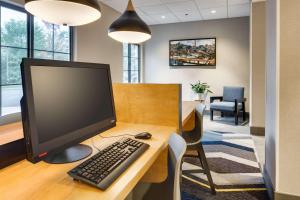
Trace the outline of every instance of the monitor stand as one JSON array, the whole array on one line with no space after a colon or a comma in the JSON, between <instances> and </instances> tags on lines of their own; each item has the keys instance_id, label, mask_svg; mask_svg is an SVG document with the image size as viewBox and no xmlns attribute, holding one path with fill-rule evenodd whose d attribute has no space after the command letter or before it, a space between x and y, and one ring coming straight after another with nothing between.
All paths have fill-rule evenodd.
<instances>
[{"instance_id":1,"label":"monitor stand","mask_svg":"<svg viewBox=\"0 0 300 200\"><path fill-rule=\"evenodd\" d=\"M63 150L63 151L56 153L49 154L44 158L42 159L46 162L52 164L61 164L74 162L85 158L92 154L92 149L90 146L81 144L76 144L78 145L75 145Z\"/></svg>"}]
</instances>

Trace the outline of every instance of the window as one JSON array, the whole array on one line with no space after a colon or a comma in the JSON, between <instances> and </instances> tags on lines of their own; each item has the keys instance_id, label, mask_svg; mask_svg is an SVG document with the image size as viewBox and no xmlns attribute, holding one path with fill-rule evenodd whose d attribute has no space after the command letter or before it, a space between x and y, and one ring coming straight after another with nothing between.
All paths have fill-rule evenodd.
<instances>
[{"instance_id":1,"label":"window","mask_svg":"<svg viewBox=\"0 0 300 200\"><path fill-rule=\"evenodd\" d=\"M39 19L35 17L34 20L34 37L33 50L34 48L33 54L34 58L50 59L61 60L70 60L70 39L69 28L65 26L61 26L50 24Z\"/></svg>"},{"instance_id":2,"label":"window","mask_svg":"<svg viewBox=\"0 0 300 200\"><path fill-rule=\"evenodd\" d=\"M0 81L1 85L0 90L0 116L2 116L13 113L20 112L20 107L19 103L22 96L21 76L20 71L20 64L23 57L30 57L46 59L65 60L72 60L72 29L68 27L60 26L47 23L39 20L26 12L23 8L0 1L0 25L1 36L0 45L1 49L0 54L1 59L0 66Z\"/></svg>"},{"instance_id":3,"label":"window","mask_svg":"<svg viewBox=\"0 0 300 200\"><path fill-rule=\"evenodd\" d=\"M136 83L140 82L140 46L137 44L123 44L123 82L128 83Z\"/></svg>"}]
</instances>

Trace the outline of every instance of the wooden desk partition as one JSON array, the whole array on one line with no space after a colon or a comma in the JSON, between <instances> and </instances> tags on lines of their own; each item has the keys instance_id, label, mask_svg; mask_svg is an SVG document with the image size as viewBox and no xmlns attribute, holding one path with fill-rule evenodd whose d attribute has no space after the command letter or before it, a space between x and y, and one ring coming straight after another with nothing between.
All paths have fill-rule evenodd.
<instances>
[{"instance_id":1,"label":"wooden desk partition","mask_svg":"<svg viewBox=\"0 0 300 200\"><path fill-rule=\"evenodd\" d=\"M119 84L113 84L114 99L117 118L118 122L134 123L141 124L150 124L164 126L174 127L174 132L181 129L182 124L181 115L181 84ZM151 182L151 183L164 181L167 177L167 158L168 150L166 147L159 157L142 179L143 182Z\"/></svg>"},{"instance_id":2,"label":"wooden desk partition","mask_svg":"<svg viewBox=\"0 0 300 200\"><path fill-rule=\"evenodd\" d=\"M159 125L164 126L173 126L179 129L181 126L181 84L113 84L113 88L115 105L117 118L117 121L122 122L130 123L147 124Z\"/></svg>"}]
</instances>

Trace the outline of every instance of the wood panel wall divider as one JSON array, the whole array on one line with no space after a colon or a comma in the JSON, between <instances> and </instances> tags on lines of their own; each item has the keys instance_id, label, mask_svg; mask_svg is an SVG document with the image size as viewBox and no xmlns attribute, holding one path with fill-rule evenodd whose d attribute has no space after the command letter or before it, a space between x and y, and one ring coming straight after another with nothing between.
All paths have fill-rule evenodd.
<instances>
[{"instance_id":1,"label":"wood panel wall divider","mask_svg":"<svg viewBox=\"0 0 300 200\"><path fill-rule=\"evenodd\" d=\"M181 129L181 84L127 84L117 83L113 84L113 88L116 112L117 117L117 121L121 122L132 123L151 124L163 126L172 126L177 128L175 129Z\"/></svg>"},{"instance_id":2,"label":"wood panel wall divider","mask_svg":"<svg viewBox=\"0 0 300 200\"><path fill-rule=\"evenodd\" d=\"M181 84L129 84L117 83L113 84L113 88L117 122L135 123L142 124L149 124L174 127L174 132L179 132L182 128L182 113ZM167 161L168 149L166 144L165 150L161 153L159 157L140 181L154 183L163 182L167 177Z\"/></svg>"}]
</instances>

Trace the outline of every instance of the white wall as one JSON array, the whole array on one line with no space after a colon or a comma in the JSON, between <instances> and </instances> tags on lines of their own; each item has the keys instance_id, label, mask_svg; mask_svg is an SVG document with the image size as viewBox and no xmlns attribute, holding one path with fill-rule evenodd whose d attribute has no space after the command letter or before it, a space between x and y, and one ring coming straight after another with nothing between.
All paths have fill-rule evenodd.
<instances>
[{"instance_id":1,"label":"white wall","mask_svg":"<svg viewBox=\"0 0 300 200\"><path fill-rule=\"evenodd\" d=\"M111 69L112 81L115 82L122 82L122 61L123 57L122 48L122 43L116 41L110 38L107 34L108 29L111 24L114 20L120 16L120 13L109 7L101 3L102 17L98 20L92 23L86 25L80 26L75 28L75 61L90 62L110 64Z\"/></svg>"},{"instance_id":2,"label":"white wall","mask_svg":"<svg viewBox=\"0 0 300 200\"><path fill-rule=\"evenodd\" d=\"M265 47L266 39L266 19L265 2L258 2L256 3L252 3L251 14L251 55L250 78L250 114L251 112L250 119L250 127L265 127L265 69L266 55L265 51L266 51Z\"/></svg>"},{"instance_id":3,"label":"white wall","mask_svg":"<svg viewBox=\"0 0 300 200\"><path fill-rule=\"evenodd\" d=\"M152 38L144 44L144 80L148 83L183 83L183 100L192 100L194 95L190 88L190 84L199 80L203 82L207 82L211 87L215 95L222 95L223 86L245 86L245 95L249 100L249 25L249 17L238 18L192 22L158 25L151 26ZM169 67L169 40L176 39L217 37L217 67ZM248 101L246 106L248 107Z\"/></svg>"},{"instance_id":4,"label":"white wall","mask_svg":"<svg viewBox=\"0 0 300 200\"><path fill-rule=\"evenodd\" d=\"M300 0L280 0L280 58L279 62L280 64L278 81L279 85L279 117L278 115L279 123L279 142L278 148L279 152L278 159L279 157L278 166L278 186L277 190L281 193L296 195L300 197L300 154L300 125L299 121L300 117L300 106L299 102L300 96L300 63L299 59L300 51L300 27L299 23L300 13L299 14L300 6Z\"/></svg>"},{"instance_id":5,"label":"white wall","mask_svg":"<svg viewBox=\"0 0 300 200\"><path fill-rule=\"evenodd\" d=\"M268 0L266 3L266 36L267 34L266 41L266 108L265 112L266 116L265 127L265 174L269 177L273 187L276 189L277 179L276 181L277 174L277 170L276 168L278 160L277 158L278 154L278 103L278 73L279 64L278 60L279 50L279 46L278 39L279 37L277 29L278 29L279 17L278 9L277 0Z\"/></svg>"},{"instance_id":6,"label":"white wall","mask_svg":"<svg viewBox=\"0 0 300 200\"><path fill-rule=\"evenodd\" d=\"M300 47L300 37L299 39L300 31L299 20L300 0L267 0L267 57L266 118L266 159L265 170L269 175L276 193L291 195L300 197L299 183L300 175L299 171L300 167L300 137L299 133L300 127L299 121L300 117L300 108L299 104L300 94L300 65L299 61Z\"/></svg>"}]
</instances>

